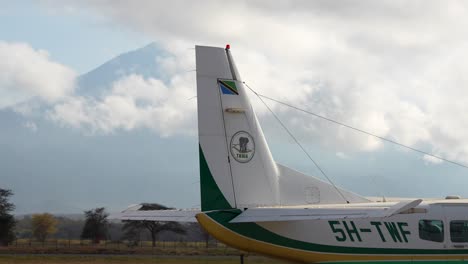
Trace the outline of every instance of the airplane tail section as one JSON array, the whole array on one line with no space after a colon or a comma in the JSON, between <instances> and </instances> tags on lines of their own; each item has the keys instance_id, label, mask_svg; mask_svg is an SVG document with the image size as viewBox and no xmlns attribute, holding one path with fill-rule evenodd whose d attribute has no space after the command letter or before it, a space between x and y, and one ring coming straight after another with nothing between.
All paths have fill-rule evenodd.
<instances>
[{"instance_id":1,"label":"airplane tail section","mask_svg":"<svg viewBox=\"0 0 468 264\"><path fill-rule=\"evenodd\" d=\"M244 208L273 205L279 204L278 179L278 169L271 155L256 116L248 99L245 89L230 53L229 46L225 49L210 47L196 46L198 119L200 150L200 166L201 188L202 211L233 208Z\"/></svg>"},{"instance_id":2,"label":"airplane tail section","mask_svg":"<svg viewBox=\"0 0 468 264\"><path fill-rule=\"evenodd\" d=\"M196 46L198 121L200 152L201 206L203 211L237 208L241 209L265 206L294 205L316 203L368 202L368 200L360 196L335 187L327 183L276 164L273 159L254 111L249 101L246 90L235 65L228 45L225 49L212 47Z\"/></svg>"},{"instance_id":3,"label":"airplane tail section","mask_svg":"<svg viewBox=\"0 0 468 264\"><path fill-rule=\"evenodd\" d=\"M250 103L243 83L232 58L229 47L223 48L196 46L197 92L201 202L201 212L220 210L266 207L287 207L311 204L330 204L363 203L370 202L366 198L340 188L316 178L301 173L279 164L274 161L254 111ZM121 213L115 215L115 218L125 220L166 221L194 221L200 210L143 210L142 205L129 207ZM256 219L257 215L247 215L238 221L248 221ZM293 219L301 219L295 210L289 214ZM264 217L264 211L258 211L265 221L272 221L270 217Z\"/></svg>"}]
</instances>

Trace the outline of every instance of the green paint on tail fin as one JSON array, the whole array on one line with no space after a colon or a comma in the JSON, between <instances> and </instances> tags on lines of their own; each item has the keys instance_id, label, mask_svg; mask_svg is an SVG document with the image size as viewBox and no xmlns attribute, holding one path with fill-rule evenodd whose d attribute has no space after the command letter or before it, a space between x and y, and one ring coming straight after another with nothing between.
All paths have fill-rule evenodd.
<instances>
[{"instance_id":1,"label":"green paint on tail fin","mask_svg":"<svg viewBox=\"0 0 468 264\"><path fill-rule=\"evenodd\" d=\"M224 196L216 183L212 175L205 158L201 146L199 146L200 177L201 199L201 210L204 211L218 210L229 209L233 209L229 203Z\"/></svg>"}]
</instances>

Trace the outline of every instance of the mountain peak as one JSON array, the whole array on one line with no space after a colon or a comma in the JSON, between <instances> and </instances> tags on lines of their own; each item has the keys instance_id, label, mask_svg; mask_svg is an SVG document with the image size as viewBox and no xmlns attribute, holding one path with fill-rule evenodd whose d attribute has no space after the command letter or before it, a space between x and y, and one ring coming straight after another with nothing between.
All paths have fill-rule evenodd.
<instances>
[{"instance_id":1,"label":"mountain peak","mask_svg":"<svg viewBox=\"0 0 468 264\"><path fill-rule=\"evenodd\" d=\"M154 42L151 42L145 46L119 55L87 73L82 75L78 79L78 87L77 91L81 95L96 97L100 96L111 87L114 82L126 76L133 74L141 75L145 78L157 78L166 81L167 77L162 76L160 68L157 62L157 57L167 57L171 55L164 51Z\"/></svg>"}]
</instances>

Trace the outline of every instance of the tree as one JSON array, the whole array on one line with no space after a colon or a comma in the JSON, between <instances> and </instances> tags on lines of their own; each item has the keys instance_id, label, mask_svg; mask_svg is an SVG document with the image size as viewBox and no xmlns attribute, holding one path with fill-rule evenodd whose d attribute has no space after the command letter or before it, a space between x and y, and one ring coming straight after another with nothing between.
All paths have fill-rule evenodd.
<instances>
[{"instance_id":1,"label":"tree","mask_svg":"<svg viewBox=\"0 0 468 264\"><path fill-rule=\"evenodd\" d=\"M98 244L101 240L106 238L109 224L108 219L107 221L108 214L105 210L105 208L96 208L85 212L84 211L86 220L83 229L81 236L82 239L92 239L93 243Z\"/></svg>"},{"instance_id":2,"label":"tree","mask_svg":"<svg viewBox=\"0 0 468 264\"><path fill-rule=\"evenodd\" d=\"M11 190L3 189L0 188L0 246L6 246L10 243L15 239L14 229L15 229L16 222L11 212L15 207L13 203L9 202L9 198L14 194Z\"/></svg>"},{"instance_id":3,"label":"tree","mask_svg":"<svg viewBox=\"0 0 468 264\"><path fill-rule=\"evenodd\" d=\"M142 229L146 229L150 234L152 241L152 246L155 247L156 243L157 236L160 232L165 231L173 232L179 234L185 234L186 232L185 228L181 224L177 222L170 222L148 221L132 221L125 221L123 228L127 237L134 236ZM159 204L153 203L146 203L138 210L142 211L155 210L166 210L173 209Z\"/></svg>"},{"instance_id":4,"label":"tree","mask_svg":"<svg viewBox=\"0 0 468 264\"><path fill-rule=\"evenodd\" d=\"M129 244L129 245L134 246L138 245L138 244L141 240L141 232L143 231L143 227L141 223L141 221L124 221L123 220L124 224L122 227L123 234L122 239L127 240L128 240Z\"/></svg>"},{"instance_id":5,"label":"tree","mask_svg":"<svg viewBox=\"0 0 468 264\"><path fill-rule=\"evenodd\" d=\"M56 218L58 221L57 229L57 233L55 235L56 238L69 239L79 239L81 235L84 226L85 220L83 219L74 219L61 216Z\"/></svg>"},{"instance_id":6,"label":"tree","mask_svg":"<svg viewBox=\"0 0 468 264\"><path fill-rule=\"evenodd\" d=\"M198 226L199 228L200 233L202 237L205 242L205 247L208 248L209 246L209 242L211 238L211 235L207 232L200 226Z\"/></svg>"},{"instance_id":7,"label":"tree","mask_svg":"<svg viewBox=\"0 0 468 264\"><path fill-rule=\"evenodd\" d=\"M55 234L57 231L57 226L58 222L56 218L52 215L48 213L44 213L42 214L33 214L31 220L31 224L32 234L37 240L41 242L45 242L46 238L50 235Z\"/></svg>"}]
</instances>

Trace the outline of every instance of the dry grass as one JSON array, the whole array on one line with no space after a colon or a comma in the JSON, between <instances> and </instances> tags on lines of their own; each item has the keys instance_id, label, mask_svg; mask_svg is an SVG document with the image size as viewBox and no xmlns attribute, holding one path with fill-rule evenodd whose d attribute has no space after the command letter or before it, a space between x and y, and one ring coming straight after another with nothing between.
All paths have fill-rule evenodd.
<instances>
[{"instance_id":1,"label":"dry grass","mask_svg":"<svg viewBox=\"0 0 468 264\"><path fill-rule=\"evenodd\" d=\"M240 263L238 256L185 256L181 257L165 256L164 257L158 256L75 256L77 255L69 256L64 255L58 256L44 256L38 255L16 256L0 256L0 263L5 264L13 263L18 264L148 264L146 263L171 264L181 263L188 264L236 264ZM278 260L270 259L265 257L253 256L247 256L244 263L247 264L261 263L276 264L283 264L288 263Z\"/></svg>"},{"instance_id":2,"label":"dry grass","mask_svg":"<svg viewBox=\"0 0 468 264\"><path fill-rule=\"evenodd\" d=\"M98 254L121 255L183 255L194 256L198 255L221 256L237 256L242 253L235 249L226 246L222 244L212 244L208 247L202 242L160 242L154 247L151 246L151 242L145 241L136 246L130 246L126 243L118 242L103 242L97 245L93 244L89 241L83 240L51 240L43 243L25 240L19 240L7 247L0 247L0 254Z\"/></svg>"},{"instance_id":3,"label":"dry grass","mask_svg":"<svg viewBox=\"0 0 468 264\"><path fill-rule=\"evenodd\" d=\"M196 264L202 264L206 263L211 264L240 264L239 255L244 252L228 247L220 243L210 244L208 248L204 242L158 242L157 247L152 247L150 242L143 242L137 246L130 247L127 243L104 241L97 245L93 244L89 241L71 240L50 240L45 243L41 243L27 240L19 240L7 247L0 247L0 264L6 263L33 264L116 264L144 264L148 263L173 264L179 263ZM283 264L288 262L281 261L251 254L246 254L244 264L255 263Z\"/></svg>"}]
</instances>

